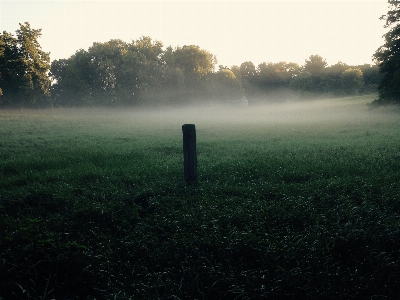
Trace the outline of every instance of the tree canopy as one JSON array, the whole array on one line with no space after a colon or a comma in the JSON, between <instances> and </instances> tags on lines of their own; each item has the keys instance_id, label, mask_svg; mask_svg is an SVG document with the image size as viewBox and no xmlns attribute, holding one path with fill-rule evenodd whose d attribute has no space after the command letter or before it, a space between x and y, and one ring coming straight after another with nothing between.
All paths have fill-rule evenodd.
<instances>
[{"instance_id":1,"label":"tree canopy","mask_svg":"<svg viewBox=\"0 0 400 300\"><path fill-rule=\"evenodd\" d=\"M374 103L379 105L389 103L393 103L400 104L400 3L397 1L389 1L389 10L387 14L382 16L381 19L386 21L384 27L390 30L384 35L385 43L377 49L373 57L375 58L379 65L379 69L383 76L379 86L378 85L379 98L374 101Z\"/></svg>"},{"instance_id":2,"label":"tree canopy","mask_svg":"<svg viewBox=\"0 0 400 300\"><path fill-rule=\"evenodd\" d=\"M41 29L31 29L29 22L23 24L19 24L21 28L16 31L16 37L5 31L0 35L0 86L1 94L0 103L4 105L13 106L45 106L50 100L50 80L47 74L50 68L50 54L43 51L38 41L41 35Z\"/></svg>"},{"instance_id":3,"label":"tree canopy","mask_svg":"<svg viewBox=\"0 0 400 300\"><path fill-rule=\"evenodd\" d=\"M318 55L311 55L308 60L304 61L306 62L304 66L304 71L307 72L312 75L320 75L324 70L327 65L328 65L325 59Z\"/></svg>"},{"instance_id":4,"label":"tree canopy","mask_svg":"<svg viewBox=\"0 0 400 300\"><path fill-rule=\"evenodd\" d=\"M325 59L318 55L311 55L302 67L295 63L282 61L277 63L267 62L260 63L257 67L250 61L243 62L240 66L229 67L221 65L215 70L217 60L214 55L198 46L192 45L174 48L170 46L163 50L161 41L152 41L148 36L128 43L116 39L105 43L95 43L86 51L81 49L68 59L57 60L53 62L50 75L56 83L52 87L52 95L56 105L139 105L178 104L198 102L236 102L244 95L250 99L262 98L269 99L268 94L279 89L292 89L299 92L320 93L330 93L336 95L353 95L367 91L373 91L379 79L376 67L368 64L361 66L350 66L341 62L328 67ZM368 74L368 82L364 81L363 73Z\"/></svg>"},{"instance_id":5,"label":"tree canopy","mask_svg":"<svg viewBox=\"0 0 400 300\"><path fill-rule=\"evenodd\" d=\"M189 96L194 97L200 92L200 87L213 71L216 61L213 55L197 46L187 46L174 48L168 47L164 52L162 42L154 41L149 37L143 37L128 44L120 40L113 40L103 43L95 43L86 51L81 49L68 59L55 60L52 65L50 75L56 82L52 88L53 98L58 105L74 105L75 101L81 101L82 105L98 104L103 105L139 105L152 102L168 103L173 98L188 97L187 90L191 91ZM79 96L79 100L73 99L72 93Z\"/></svg>"}]
</instances>

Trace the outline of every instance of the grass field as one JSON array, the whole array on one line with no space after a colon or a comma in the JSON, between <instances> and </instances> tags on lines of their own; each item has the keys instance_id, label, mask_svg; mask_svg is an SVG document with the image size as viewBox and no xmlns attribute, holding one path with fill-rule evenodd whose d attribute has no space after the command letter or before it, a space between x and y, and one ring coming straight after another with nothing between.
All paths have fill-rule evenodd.
<instances>
[{"instance_id":1,"label":"grass field","mask_svg":"<svg viewBox=\"0 0 400 300\"><path fill-rule=\"evenodd\" d=\"M0 299L260 299L399 299L400 290L400 109L395 107L369 110L367 105L374 97L359 97L305 101L253 107L212 107L177 109L95 109L0 110L0 256ZM181 126L185 123L194 123L197 129L198 183L190 186L184 183Z\"/></svg>"}]
</instances>

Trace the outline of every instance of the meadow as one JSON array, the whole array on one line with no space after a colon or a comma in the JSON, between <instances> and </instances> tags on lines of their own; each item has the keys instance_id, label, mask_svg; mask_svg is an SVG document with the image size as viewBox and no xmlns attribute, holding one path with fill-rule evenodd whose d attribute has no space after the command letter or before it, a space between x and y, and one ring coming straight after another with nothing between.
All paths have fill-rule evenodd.
<instances>
[{"instance_id":1,"label":"meadow","mask_svg":"<svg viewBox=\"0 0 400 300\"><path fill-rule=\"evenodd\" d=\"M141 109L61 108L38 110L0 110L0 299L335 299L399 299L400 290L400 108L392 107L370 110L367 105L374 96L359 96L346 98L289 102L245 107L219 106ZM184 182L181 125L194 122L197 130L198 183L189 185Z\"/></svg>"}]
</instances>

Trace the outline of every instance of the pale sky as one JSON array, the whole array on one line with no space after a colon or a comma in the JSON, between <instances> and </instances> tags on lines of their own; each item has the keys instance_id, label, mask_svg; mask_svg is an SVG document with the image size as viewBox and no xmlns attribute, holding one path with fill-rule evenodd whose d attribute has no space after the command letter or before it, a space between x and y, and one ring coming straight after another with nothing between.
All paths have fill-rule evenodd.
<instances>
[{"instance_id":1,"label":"pale sky","mask_svg":"<svg viewBox=\"0 0 400 300\"><path fill-rule=\"evenodd\" d=\"M105 0L101 1L85 0L0 0L0 32L4 30L14 34L19 27L18 23L29 22L34 29L42 29L42 36L39 40L43 50L50 53L51 60L70 57L79 49L87 49L95 42L105 42L111 39L120 39L126 42L148 36L163 43L164 47L171 46L197 45L215 55L219 64L230 67L250 60L256 66L263 62L295 62L302 65L309 56L315 54L321 55L331 65L341 61L350 65L372 63L371 57L377 48L384 43L382 36L388 30L383 28L384 22L378 19L389 10L387 0L339 0L331 1L327 0L311 1L300 0L284 1L274 0L252 1L135 1Z\"/></svg>"}]
</instances>

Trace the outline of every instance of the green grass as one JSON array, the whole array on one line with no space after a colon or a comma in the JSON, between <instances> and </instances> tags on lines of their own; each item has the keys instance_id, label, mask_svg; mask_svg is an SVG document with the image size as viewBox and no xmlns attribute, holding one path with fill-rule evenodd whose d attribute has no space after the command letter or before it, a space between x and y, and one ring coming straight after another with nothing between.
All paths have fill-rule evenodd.
<instances>
[{"instance_id":1,"label":"green grass","mask_svg":"<svg viewBox=\"0 0 400 300\"><path fill-rule=\"evenodd\" d=\"M174 111L161 108L152 112L142 110L64 109L0 111L0 299L123 299L136 298L159 299L380 299L397 299L400 293L400 112L396 107L369 111L366 104L374 98L365 96L330 100L297 102L256 108L214 107ZM186 185L183 178L183 162L181 125L185 123L196 123L199 181L194 185Z\"/></svg>"}]
</instances>

